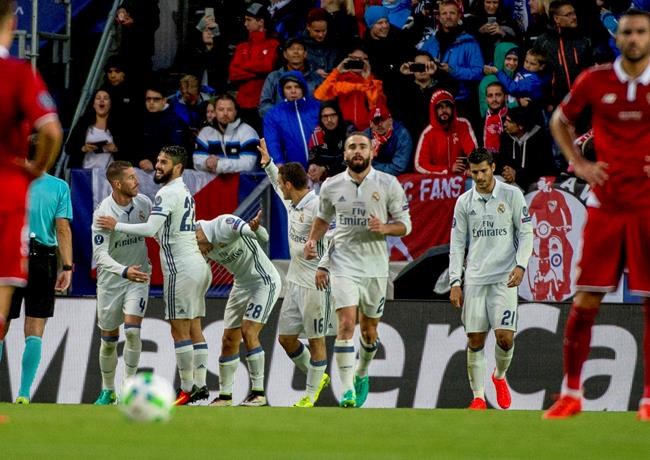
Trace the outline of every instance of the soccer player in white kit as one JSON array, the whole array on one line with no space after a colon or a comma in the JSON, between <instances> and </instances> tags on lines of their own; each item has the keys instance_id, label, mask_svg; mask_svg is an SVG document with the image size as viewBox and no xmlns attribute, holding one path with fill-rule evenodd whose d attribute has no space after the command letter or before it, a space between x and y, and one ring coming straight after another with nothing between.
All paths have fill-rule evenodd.
<instances>
[{"instance_id":1,"label":"soccer player in white kit","mask_svg":"<svg viewBox=\"0 0 650 460\"><path fill-rule=\"evenodd\" d=\"M411 230L411 223L406 196L402 187L394 176L376 170L371 167L372 150L371 141L366 134L358 132L349 135L345 141L344 158L347 164L346 171L326 180L320 191L320 206L304 250L306 259L317 257L317 243L325 234L332 220L336 219L333 241L333 247L330 251L330 280L338 322L334 353L343 386L342 407L361 407L367 398L369 387L368 367L375 355L379 344L377 327L384 310L386 289L388 279L389 257L386 240L387 236L407 236ZM361 342L358 367L354 372L355 350L352 341L358 308Z\"/></svg>"},{"instance_id":2,"label":"soccer player in white kit","mask_svg":"<svg viewBox=\"0 0 650 460\"><path fill-rule=\"evenodd\" d=\"M97 266L97 310L98 326L102 332L99 353L99 361L102 378L102 391L94 404L101 405L115 404L116 400L115 385L115 372L118 360L117 351L120 324L124 323L124 330L126 341L123 354L125 369L125 378L132 376L137 372L142 346L140 331L148 300L151 268L144 238L115 231L111 232L92 225L93 258ZM112 193L102 201L94 213L93 223L98 216L107 215L111 216L119 222L130 223L147 222L152 206L151 200L147 196L138 193L139 184L135 170L128 161L115 161L108 166L106 176L112 188Z\"/></svg>"},{"instance_id":3,"label":"soccer player in white kit","mask_svg":"<svg viewBox=\"0 0 650 460\"><path fill-rule=\"evenodd\" d=\"M156 194L152 211L146 223L122 223L110 216L101 216L96 219L97 227L145 237L156 236L160 247L160 257L164 279L163 294L166 307L165 318L170 321L172 337L175 343L175 352L181 383L176 404L185 405L192 401L192 392L204 389L207 370L207 346L201 330L201 317L205 316L205 295L211 281L211 270L200 252L195 235L195 217L194 200L181 177L188 155L182 146L167 146L162 148L156 162L154 182L164 184Z\"/></svg>"},{"instance_id":4,"label":"soccer player in white kit","mask_svg":"<svg viewBox=\"0 0 650 460\"><path fill-rule=\"evenodd\" d=\"M449 274L451 287L450 298L453 307L462 308L462 319L468 339L467 362L469 381L474 397L468 409L479 410L487 408L484 395L485 367L484 345L488 331L492 328L496 336L495 354L496 368L492 375L499 406L505 410L511 405L511 397L505 376L512 359L514 348L514 334L517 328L517 308L518 290L533 249L533 234L531 220L524 197L520 189L496 180L494 176L495 164L492 154L484 148L477 148L468 156L469 168L475 186L462 194L456 202L451 233ZM463 269L465 264L464 285L462 289ZM465 261L465 250L468 244L468 255Z\"/></svg>"},{"instance_id":5,"label":"soccer player in white kit","mask_svg":"<svg viewBox=\"0 0 650 460\"><path fill-rule=\"evenodd\" d=\"M224 328L221 355L219 359L219 379L220 383L219 396L212 401L211 405L216 407L231 406L235 373L240 362L239 353L240 343L243 339L246 350L246 359L251 381L251 392L240 405L254 407L267 405L264 387L265 354L259 339L259 334L266 323L278 299L281 287L281 277L258 243L268 241L268 233L259 223L261 211L248 223L233 214L225 214L209 221L199 221L196 233L196 238L203 254L225 267L234 277L234 283L228 299L224 315Z\"/></svg>"},{"instance_id":6,"label":"soccer player in white kit","mask_svg":"<svg viewBox=\"0 0 650 460\"><path fill-rule=\"evenodd\" d=\"M326 243L323 239L317 243L318 259L307 260L303 254L303 247L307 240L314 219L318 214L319 200L315 191L309 191L307 174L301 164L292 162L277 167L268 153L264 139L261 138L259 150L261 154L261 165L267 174L274 189L285 205L288 215L288 238L291 258L286 279L285 295L279 319L279 341L287 354L295 364L306 376L306 394L293 406L309 408L314 406L321 392L330 382L330 377L325 372L327 365L325 337L330 320L329 288L318 290L314 284L320 258L326 249ZM308 339L309 348L305 347L298 339L302 333Z\"/></svg>"}]
</instances>

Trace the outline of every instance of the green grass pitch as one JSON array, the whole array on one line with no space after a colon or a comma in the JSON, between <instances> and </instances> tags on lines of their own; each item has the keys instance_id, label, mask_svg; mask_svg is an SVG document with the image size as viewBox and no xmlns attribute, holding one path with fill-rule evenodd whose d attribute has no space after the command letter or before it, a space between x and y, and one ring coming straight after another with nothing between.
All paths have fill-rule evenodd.
<instances>
[{"instance_id":1,"label":"green grass pitch","mask_svg":"<svg viewBox=\"0 0 650 460\"><path fill-rule=\"evenodd\" d=\"M0 403L0 414L6 416L0 426L0 458L4 460L19 459L102 458L155 459L217 459L368 459L480 458L507 459L650 459L650 423L637 422L634 412L588 412L570 420L544 421L539 411L500 411L470 412L466 410L364 409L357 410L333 408L298 409L294 408L232 408L178 407L170 423L138 424L126 421L116 407L99 407L91 405L33 404L26 407Z\"/></svg>"}]
</instances>

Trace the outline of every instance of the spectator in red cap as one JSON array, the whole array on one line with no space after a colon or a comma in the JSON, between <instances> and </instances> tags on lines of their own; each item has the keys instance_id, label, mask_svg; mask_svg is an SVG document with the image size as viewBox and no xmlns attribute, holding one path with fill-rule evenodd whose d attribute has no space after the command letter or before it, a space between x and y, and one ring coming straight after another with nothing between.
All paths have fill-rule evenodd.
<instances>
[{"instance_id":1,"label":"spectator in red cap","mask_svg":"<svg viewBox=\"0 0 650 460\"><path fill-rule=\"evenodd\" d=\"M425 129L420 137L415 153L415 170L423 174L463 174L467 167L466 158L477 145L475 135L468 120L456 116L455 100L451 94L444 90L439 90L433 93L430 104L430 125Z\"/></svg>"},{"instance_id":2,"label":"spectator in red cap","mask_svg":"<svg viewBox=\"0 0 650 460\"><path fill-rule=\"evenodd\" d=\"M385 105L379 105L371 111L370 127L366 132L371 139L373 151L372 167L380 171L397 176L398 175L407 172L412 159L413 145L411 137L408 131L402 123L392 118L391 114Z\"/></svg>"}]
</instances>

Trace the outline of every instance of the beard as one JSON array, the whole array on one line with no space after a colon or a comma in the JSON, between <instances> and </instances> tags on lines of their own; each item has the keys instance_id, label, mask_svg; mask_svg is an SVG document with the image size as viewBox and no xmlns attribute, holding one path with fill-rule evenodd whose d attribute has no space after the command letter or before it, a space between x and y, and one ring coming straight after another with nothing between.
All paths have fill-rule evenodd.
<instances>
[{"instance_id":1,"label":"beard","mask_svg":"<svg viewBox=\"0 0 650 460\"><path fill-rule=\"evenodd\" d=\"M348 168L352 171L356 173L360 173L366 170L370 164L370 158L365 158L359 163L360 162L355 162L354 159L346 160L346 164Z\"/></svg>"},{"instance_id":2,"label":"beard","mask_svg":"<svg viewBox=\"0 0 650 460\"><path fill-rule=\"evenodd\" d=\"M157 170L155 174L153 178L154 183L159 184L164 184L168 183L171 178L172 174L172 173L171 169L168 173L160 173L162 174L159 178L157 174L158 172Z\"/></svg>"}]
</instances>

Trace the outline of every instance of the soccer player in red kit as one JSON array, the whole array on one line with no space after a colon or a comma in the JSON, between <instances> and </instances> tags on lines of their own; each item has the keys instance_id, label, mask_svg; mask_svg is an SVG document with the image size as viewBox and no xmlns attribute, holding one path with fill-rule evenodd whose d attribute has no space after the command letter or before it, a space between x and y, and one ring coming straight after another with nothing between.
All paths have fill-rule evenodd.
<instances>
[{"instance_id":1,"label":"soccer player in red kit","mask_svg":"<svg viewBox=\"0 0 650 460\"><path fill-rule=\"evenodd\" d=\"M53 101L40 77L33 71L29 63L9 57L8 49L11 45L16 22L14 14L16 4L11 0L0 0L0 73L2 80L0 87L0 308L0 356L4 337L4 327L14 287L26 285L27 279L26 199L29 183L44 172L52 164L61 144L62 132ZM37 134L36 152L33 161L27 161L28 137L35 130Z\"/></svg>"},{"instance_id":2,"label":"soccer player in red kit","mask_svg":"<svg viewBox=\"0 0 650 460\"><path fill-rule=\"evenodd\" d=\"M577 290L567 323L563 348L565 382L560 398L543 416L548 419L566 418L581 412L582 398L580 380L582 367L589 354L592 327L604 294L616 289L624 267L628 267L630 291L644 297L644 390L638 414L639 420L650 421L650 13L631 9L620 17L615 41L622 54L612 65L594 67L582 73L552 117L551 129L555 139L577 174L593 187L587 203L587 220L583 233L583 248L578 270ZM590 109L597 162L586 160L574 145L573 126L585 109Z\"/></svg>"}]
</instances>

